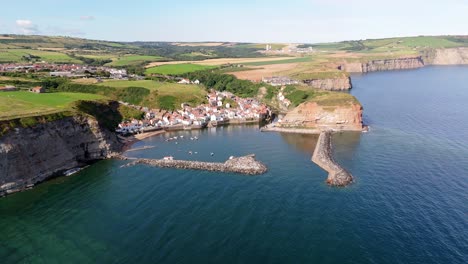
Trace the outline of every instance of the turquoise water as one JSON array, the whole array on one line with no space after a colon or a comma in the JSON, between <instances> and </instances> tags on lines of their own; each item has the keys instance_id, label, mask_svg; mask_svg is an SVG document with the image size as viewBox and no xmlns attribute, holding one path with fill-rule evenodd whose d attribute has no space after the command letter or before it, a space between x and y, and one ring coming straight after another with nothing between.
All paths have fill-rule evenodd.
<instances>
[{"instance_id":1,"label":"turquoise water","mask_svg":"<svg viewBox=\"0 0 468 264\"><path fill-rule=\"evenodd\" d=\"M259 132L256 126L235 126L157 136L138 143L134 147L151 146L155 148L127 153L136 157L160 157L173 154L174 158L223 161L232 155L254 154L269 167L269 172L261 176L248 176L144 167L118 168L125 162L112 160L99 162L76 175L51 181L32 190L0 199L0 263L466 263L468 258L468 92L468 67L432 67L413 71L376 73L354 77L354 93L365 107L365 121L372 127L369 133L338 134L334 136L336 159L352 172L357 180L356 184L342 189L328 187L324 182L327 174L309 161L316 141L316 136L286 135ZM185 135L183 140L165 142L165 138L174 135ZM199 136L199 141L189 141L189 136ZM187 151L199 152L190 156Z\"/></svg>"}]
</instances>

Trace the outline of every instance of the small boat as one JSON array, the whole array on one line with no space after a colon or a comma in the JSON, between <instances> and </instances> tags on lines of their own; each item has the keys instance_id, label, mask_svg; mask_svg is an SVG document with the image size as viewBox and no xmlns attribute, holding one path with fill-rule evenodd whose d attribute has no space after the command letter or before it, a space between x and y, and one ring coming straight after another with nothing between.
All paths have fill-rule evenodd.
<instances>
[{"instance_id":1,"label":"small boat","mask_svg":"<svg viewBox=\"0 0 468 264\"><path fill-rule=\"evenodd\" d=\"M209 154L212 156L214 156L214 153L212 152Z\"/></svg>"},{"instance_id":2,"label":"small boat","mask_svg":"<svg viewBox=\"0 0 468 264\"><path fill-rule=\"evenodd\" d=\"M64 173L65 176L71 176L71 175L75 174L85 168L86 167L81 168L77 167L78 168L73 168L66 171Z\"/></svg>"}]
</instances>

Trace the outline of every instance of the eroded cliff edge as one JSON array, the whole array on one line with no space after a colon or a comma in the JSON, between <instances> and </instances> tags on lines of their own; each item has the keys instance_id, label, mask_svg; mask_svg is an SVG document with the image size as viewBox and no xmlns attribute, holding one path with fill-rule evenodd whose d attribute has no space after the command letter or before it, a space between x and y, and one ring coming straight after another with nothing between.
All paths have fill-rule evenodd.
<instances>
[{"instance_id":1,"label":"eroded cliff edge","mask_svg":"<svg viewBox=\"0 0 468 264\"><path fill-rule=\"evenodd\" d=\"M348 76L342 76L340 77L331 78L317 79L307 79L303 80L304 83L311 87L324 90L337 91L348 90L352 88L351 78Z\"/></svg>"},{"instance_id":2,"label":"eroded cliff edge","mask_svg":"<svg viewBox=\"0 0 468 264\"><path fill-rule=\"evenodd\" d=\"M338 69L351 73L362 73L382 71L400 70L413 69L424 67L425 64L421 55L416 57L401 58L391 59L373 60L366 62L347 62L340 65Z\"/></svg>"},{"instance_id":3,"label":"eroded cliff edge","mask_svg":"<svg viewBox=\"0 0 468 264\"><path fill-rule=\"evenodd\" d=\"M363 122L362 117L363 111L363 107L355 97L347 93L327 92L326 94L319 96L301 104L287 113L282 119L265 129L265 131L279 131L286 132L309 133L318 133L329 130L336 131L363 131Z\"/></svg>"},{"instance_id":4,"label":"eroded cliff edge","mask_svg":"<svg viewBox=\"0 0 468 264\"><path fill-rule=\"evenodd\" d=\"M108 129L96 118L89 115L78 114L53 121L39 123L33 126L23 127L16 127L0 137L0 197L15 192L24 190L59 174L66 170L97 160L109 158L117 154L121 149L123 145L118 139L116 135Z\"/></svg>"}]
</instances>

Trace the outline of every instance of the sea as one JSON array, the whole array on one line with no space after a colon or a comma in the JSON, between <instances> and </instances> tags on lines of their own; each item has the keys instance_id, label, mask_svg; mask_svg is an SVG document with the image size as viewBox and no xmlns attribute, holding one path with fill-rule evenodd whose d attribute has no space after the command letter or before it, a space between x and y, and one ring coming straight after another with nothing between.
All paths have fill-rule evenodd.
<instances>
[{"instance_id":1,"label":"sea","mask_svg":"<svg viewBox=\"0 0 468 264\"><path fill-rule=\"evenodd\" d=\"M404 71L382 72L353 76L352 94L358 98L364 107L364 122L371 127L369 133L337 133L333 137L335 159L354 175L356 183L344 188L329 187L325 182L327 173L310 161L318 136L259 132L259 126L227 126L194 131L173 132L139 141L126 155L130 157L161 158L168 155L180 159L223 162L231 156L253 154L269 167L267 174L256 176L199 171L156 168L144 165L121 168L126 162L117 160L100 161L72 176L59 178L41 184L32 190L14 194L0 199L0 263L347 263L468 263L468 66L446 66ZM177 140L165 141L177 135Z\"/></svg>"}]
</instances>

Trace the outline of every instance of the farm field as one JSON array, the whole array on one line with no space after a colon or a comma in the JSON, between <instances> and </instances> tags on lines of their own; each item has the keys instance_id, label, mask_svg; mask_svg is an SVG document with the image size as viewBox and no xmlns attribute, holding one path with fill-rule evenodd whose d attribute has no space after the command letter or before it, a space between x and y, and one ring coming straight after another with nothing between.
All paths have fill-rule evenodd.
<instances>
[{"instance_id":1,"label":"farm field","mask_svg":"<svg viewBox=\"0 0 468 264\"><path fill-rule=\"evenodd\" d=\"M37 94L25 91L18 91L14 92L0 92L0 119L26 116L31 115L51 113L65 110L69 108L71 103L80 100L92 100L105 99L105 97L99 95L79 93L49 93Z\"/></svg>"},{"instance_id":2,"label":"farm field","mask_svg":"<svg viewBox=\"0 0 468 264\"><path fill-rule=\"evenodd\" d=\"M285 64L275 64L267 65L260 67L254 68L250 70L226 72L235 76L240 79L248 80L256 82L261 81L263 77L268 77L282 75L283 72L290 71L297 67L298 63L289 63Z\"/></svg>"},{"instance_id":3,"label":"farm field","mask_svg":"<svg viewBox=\"0 0 468 264\"><path fill-rule=\"evenodd\" d=\"M0 49L0 62L17 62L24 61L23 56L31 55L39 57L38 61L45 61L51 63L82 63L81 61L76 59L72 58L66 54L58 52L40 50L26 49Z\"/></svg>"},{"instance_id":4,"label":"farm field","mask_svg":"<svg viewBox=\"0 0 468 264\"><path fill-rule=\"evenodd\" d=\"M146 69L145 73L148 74L154 74L171 75L175 75L188 73L203 70L215 68L215 66L200 65L196 64L192 64L186 63L188 64L177 64L163 65L150 68Z\"/></svg>"},{"instance_id":5,"label":"farm field","mask_svg":"<svg viewBox=\"0 0 468 264\"><path fill-rule=\"evenodd\" d=\"M219 66L225 64L242 64L258 62L264 62L295 59L298 57L294 57L288 56L290 57L270 57L248 58L227 58L213 59L209 59L198 61L196 61L196 64L200 65ZM148 68L164 65L183 64L195 63L192 61L172 61L168 62L153 62L146 66Z\"/></svg>"},{"instance_id":6,"label":"farm field","mask_svg":"<svg viewBox=\"0 0 468 264\"><path fill-rule=\"evenodd\" d=\"M106 64L106 66L115 66L120 67L118 66L136 65L147 62L153 62L163 60L164 58L159 56L155 56L135 55L125 55L120 57L114 58L109 58L113 60L111 63Z\"/></svg>"}]
</instances>

